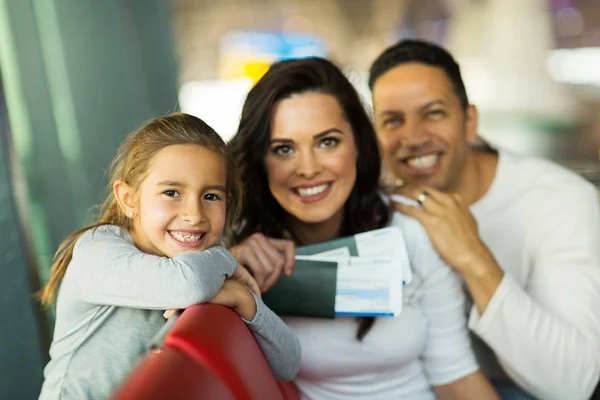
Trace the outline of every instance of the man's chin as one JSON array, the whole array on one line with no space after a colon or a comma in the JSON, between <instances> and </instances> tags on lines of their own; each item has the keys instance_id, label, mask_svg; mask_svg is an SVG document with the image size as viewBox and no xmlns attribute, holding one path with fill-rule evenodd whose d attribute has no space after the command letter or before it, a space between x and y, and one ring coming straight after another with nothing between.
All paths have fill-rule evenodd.
<instances>
[{"instance_id":1,"label":"man's chin","mask_svg":"<svg viewBox=\"0 0 600 400\"><path fill-rule=\"evenodd\" d=\"M415 185L423 185L427 186L432 187L439 190L440 185L439 180L435 175L425 176L407 176L397 175L404 185L410 186Z\"/></svg>"}]
</instances>

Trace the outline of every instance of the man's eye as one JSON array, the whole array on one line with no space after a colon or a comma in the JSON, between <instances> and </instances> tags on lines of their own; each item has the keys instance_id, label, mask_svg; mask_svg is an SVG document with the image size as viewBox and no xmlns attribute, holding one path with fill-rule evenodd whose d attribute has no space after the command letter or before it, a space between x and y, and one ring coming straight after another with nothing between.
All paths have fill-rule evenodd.
<instances>
[{"instance_id":1,"label":"man's eye","mask_svg":"<svg viewBox=\"0 0 600 400\"><path fill-rule=\"evenodd\" d=\"M169 197L178 197L180 194L175 190L167 190L162 193Z\"/></svg>"},{"instance_id":2,"label":"man's eye","mask_svg":"<svg viewBox=\"0 0 600 400\"><path fill-rule=\"evenodd\" d=\"M217 201L221 200L221 197L219 195L211 193L204 195L205 200L212 201Z\"/></svg>"},{"instance_id":3,"label":"man's eye","mask_svg":"<svg viewBox=\"0 0 600 400\"><path fill-rule=\"evenodd\" d=\"M444 116L445 114L443 110L441 110L437 109L439 110L432 110L427 113L427 116L433 119L438 119Z\"/></svg>"},{"instance_id":4,"label":"man's eye","mask_svg":"<svg viewBox=\"0 0 600 400\"><path fill-rule=\"evenodd\" d=\"M403 121L399 118L393 117L391 118L385 119L383 123L384 127L394 127L399 126L402 122Z\"/></svg>"}]
</instances>

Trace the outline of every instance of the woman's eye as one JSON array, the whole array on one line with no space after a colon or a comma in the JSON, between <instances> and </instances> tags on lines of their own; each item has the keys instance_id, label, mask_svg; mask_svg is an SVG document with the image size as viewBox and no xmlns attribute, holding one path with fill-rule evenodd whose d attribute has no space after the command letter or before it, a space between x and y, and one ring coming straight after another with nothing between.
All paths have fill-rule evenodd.
<instances>
[{"instance_id":1,"label":"woman's eye","mask_svg":"<svg viewBox=\"0 0 600 400\"><path fill-rule=\"evenodd\" d=\"M177 197L181 194L175 190L167 190L162 193L169 197Z\"/></svg>"},{"instance_id":2,"label":"woman's eye","mask_svg":"<svg viewBox=\"0 0 600 400\"><path fill-rule=\"evenodd\" d=\"M330 137L326 138L324 138L320 143L321 147L334 147L339 144L340 140L336 138Z\"/></svg>"},{"instance_id":3,"label":"woman's eye","mask_svg":"<svg viewBox=\"0 0 600 400\"><path fill-rule=\"evenodd\" d=\"M291 147L286 145L282 145L282 146L275 147L273 150L274 153L278 155L285 156L292 154L293 151Z\"/></svg>"},{"instance_id":4,"label":"woman's eye","mask_svg":"<svg viewBox=\"0 0 600 400\"><path fill-rule=\"evenodd\" d=\"M217 201L221 200L221 197L219 195L211 193L204 195L204 199L210 201Z\"/></svg>"}]
</instances>

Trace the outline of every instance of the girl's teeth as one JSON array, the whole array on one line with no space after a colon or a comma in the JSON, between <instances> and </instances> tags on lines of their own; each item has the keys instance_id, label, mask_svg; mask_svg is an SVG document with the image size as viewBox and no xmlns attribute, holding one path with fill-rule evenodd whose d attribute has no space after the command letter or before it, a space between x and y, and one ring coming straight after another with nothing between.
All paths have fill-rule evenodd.
<instances>
[{"instance_id":1,"label":"girl's teeth","mask_svg":"<svg viewBox=\"0 0 600 400\"><path fill-rule=\"evenodd\" d=\"M418 169L428 168L433 166L437 163L439 156L436 154L432 154L430 155L429 155L413 158L407 160L408 165L414 168L420 168Z\"/></svg>"},{"instance_id":2,"label":"girl's teeth","mask_svg":"<svg viewBox=\"0 0 600 400\"><path fill-rule=\"evenodd\" d=\"M300 197L305 197L314 196L319 194L323 192L328 188L330 184L326 183L321 185L308 188L297 188L296 190Z\"/></svg>"},{"instance_id":3,"label":"girl's teeth","mask_svg":"<svg viewBox=\"0 0 600 400\"><path fill-rule=\"evenodd\" d=\"M171 233L177 240L184 241L192 242L193 241L197 241L201 239L203 235L203 234L196 235L182 234L178 232L172 231Z\"/></svg>"}]
</instances>

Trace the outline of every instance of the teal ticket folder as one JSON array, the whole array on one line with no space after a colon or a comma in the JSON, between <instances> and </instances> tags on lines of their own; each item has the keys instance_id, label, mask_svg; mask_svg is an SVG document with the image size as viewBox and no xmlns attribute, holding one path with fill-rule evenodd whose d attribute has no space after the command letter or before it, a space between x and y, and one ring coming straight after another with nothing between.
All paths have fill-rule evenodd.
<instances>
[{"instance_id":1,"label":"teal ticket folder","mask_svg":"<svg viewBox=\"0 0 600 400\"><path fill-rule=\"evenodd\" d=\"M348 256L359 256L356 242L355 235L346 237L300 247L296 248L296 254L299 255L306 256L324 253L341 248L347 248L349 252Z\"/></svg>"},{"instance_id":2,"label":"teal ticket folder","mask_svg":"<svg viewBox=\"0 0 600 400\"><path fill-rule=\"evenodd\" d=\"M262 295L263 302L279 316L298 316L318 318L335 318L335 301L337 281L337 262L305 260L296 260L294 270L291 276L282 275L276 284L267 292Z\"/></svg>"},{"instance_id":3,"label":"teal ticket folder","mask_svg":"<svg viewBox=\"0 0 600 400\"><path fill-rule=\"evenodd\" d=\"M281 276L278 281L263 297L264 303L280 316L301 316L319 318L333 318L337 315L363 315L367 313L395 315L402 311L396 298L401 295L403 280L410 281L411 273L410 266L401 231L395 227L388 227L355 235L300 247L296 249L295 267L291 277ZM359 259L363 257L362 261L355 260L353 265L364 265L369 268L365 261L377 263L383 261L398 263L390 265L390 271L379 265L378 271L385 275L383 280L377 276L373 276L373 282L377 282L381 290L375 294L363 285L363 281L358 281L355 288L345 274L353 273L346 264L342 264L342 286L338 286L338 263L353 258ZM339 303L336 309L336 299Z\"/></svg>"}]
</instances>

